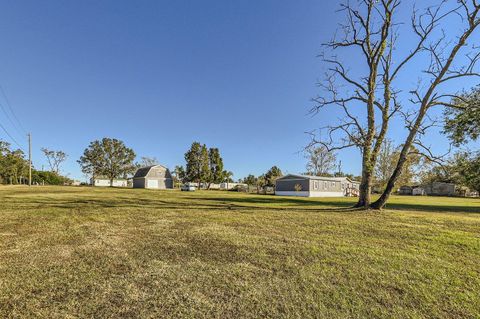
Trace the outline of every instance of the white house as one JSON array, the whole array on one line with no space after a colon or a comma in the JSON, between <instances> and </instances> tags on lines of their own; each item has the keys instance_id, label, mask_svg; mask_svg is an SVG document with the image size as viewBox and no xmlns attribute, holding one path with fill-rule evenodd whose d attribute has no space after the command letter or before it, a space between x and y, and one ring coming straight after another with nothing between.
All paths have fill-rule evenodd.
<instances>
[{"instance_id":1,"label":"white house","mask_svg":"<svg viewBox=\"0 0 480 319\"><path fill-rule=\"evenodd\" d=\"M128 183L126 179L114 179L111 186L111 181L107 178L100 177L92 178L90 182L92 186L101 187L111 187L109 186L118 187L127 187Z\"/></svg>"}]
</instances>

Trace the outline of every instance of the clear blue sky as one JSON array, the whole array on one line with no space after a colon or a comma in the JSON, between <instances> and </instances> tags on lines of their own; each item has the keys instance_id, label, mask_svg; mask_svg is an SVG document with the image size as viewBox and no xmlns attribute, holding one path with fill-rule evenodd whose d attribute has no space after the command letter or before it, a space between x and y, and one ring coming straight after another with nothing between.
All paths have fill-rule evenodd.
<instances>
[{"instance_id":1,"label":"clear blue sky","mask_svg":"<svg viewBox=\"0 0 480 319\"><path fill-rule=\"evenodd\" d=\"M247 1L206 0L134 1L104 0L64 1L11 0L0 3L0 81L22 126L33 134L34 164L37 168L47 164L40 151L41 147L63 150L70 156L62 171L77 179L82 176L76 161L90 141L104 137L114 137L122 140L140 156L157 157L161 163L170 167L184 163L183 155L194 140L220 148L227 169L233 170L236 179L250 173L261 174L274 164L291 173L304 171L305 161L299 152L309 141L306 131L320 127L332 120L335 114L326 112L312 119L307 113L312 105L310 99L318 93L316 82L322 75L321 60L315 57L321 51L321 44L331 37L341 16L335 13L337 2L316 0L288 1L271 0ZM345 172L358 174L360 170L359 154L355 149L340 154ZM16 130L0 111L0 120L18 142L27 147L23 130ZM9 140L1 130L0 138ZM0 103L7 103L0 96Z\"/></svg>"}]
</instances>

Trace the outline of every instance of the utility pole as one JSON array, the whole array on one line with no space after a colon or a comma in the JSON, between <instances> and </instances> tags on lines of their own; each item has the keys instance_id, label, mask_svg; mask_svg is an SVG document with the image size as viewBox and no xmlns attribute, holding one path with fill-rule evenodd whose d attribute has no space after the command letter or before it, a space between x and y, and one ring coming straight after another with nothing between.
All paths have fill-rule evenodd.
<instances>
[{"instance_id":1,"label":"utility pole","mask_svg":"<svg viewBox=\"0 0 480 319\"><path fill-rule=\"evenodd\" d=\"M29 186L33 185L32 184L32 162L31 145L31 133L28 133L29 152Z\"/></svg>"}]
</instances>

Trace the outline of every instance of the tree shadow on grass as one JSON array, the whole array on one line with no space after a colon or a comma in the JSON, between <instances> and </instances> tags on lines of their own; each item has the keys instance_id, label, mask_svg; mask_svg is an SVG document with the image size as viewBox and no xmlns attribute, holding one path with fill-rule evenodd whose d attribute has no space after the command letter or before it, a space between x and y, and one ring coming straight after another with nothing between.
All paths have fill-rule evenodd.
<instances>
[{"instance_id":1,"label":"tree shadow on grass","mask_svg":"<svg viewBox=\"0 0 480 319\"><path fill-rule=\"evenodd\" d=\"M361 211L362 209L353 208L354 203L345 201L343 198L334 199L336 198L323 199L320 201L299 199L301 198L269 197L210 197L206 198L198 197L191 197L191 199L206 201L224 202L227 206L229 204L235 207L261 209L284 210L321 211L342 211L346 212L357 211ZM480 206L439 205L395 203L387 204L385 209L389 210L406 211L439 212L472 213L480 213Z\"/></svg>"},{"instance_id":2,"label":"tree shadow on grass","mask_svg":"<svg viewBox=\"0 0 480 319\"><path fill-rule=\"evenodd\" d=\"M346 201L342 198L332 198L317 200L308 200L301 198L295 198L264 196L246 196L242 197L232 196L200 196L196 195L174 198L135 198L123 196L117 196L113 198L67 198L63 199L44 197L36 197L24 198L20 201L4 202L3 207L30 209L41 209L48 208L71 209L79 212L85 209L100 208L113 209L117 208L142 209L184 210L188 211L209 210L221 211L236 210L248 211L257 210L267 210L283 212L293 211L310 212L357 212L362 210L353 208L353 202ZM480 213L480 206L439 205L396 203L387 204L386 210L408 211L439 212L472 213Z\"/></svg>"},{"instance_id":3,"label":"tree shadow on grass","mask_svg":"<svg viewBox=\"0 0 480 319\"><path fill-rule=\"evenodd\" d=\"M480 206L469 206L447 205L438 205L416 204L392 203L387 203L385 209L389 210L410 211L438 212L443 212L466 213L473 213L480 214Z\"/></svg>"}]
</instances>

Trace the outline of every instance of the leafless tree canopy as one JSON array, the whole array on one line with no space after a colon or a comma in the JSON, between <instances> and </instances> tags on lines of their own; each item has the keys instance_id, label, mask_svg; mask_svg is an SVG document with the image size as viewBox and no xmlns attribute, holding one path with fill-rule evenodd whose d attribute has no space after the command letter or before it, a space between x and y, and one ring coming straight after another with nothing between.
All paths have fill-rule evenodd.
<instances>
[{"instance_id":1,"label":"leafless tree canopy","mask_svg":"<svg viewBox=\"0 0 480 319\"><path fill-rule=\"evenodd\" d=\"M479 15L480 5L476 0L447 0L432 2L428 0L428 7L412 7L410 21L400 21L402 11L409 10L410 2L398 0L359 0L342 3L340 11L347 17L332 40L324 45L325 51L320 55L326 66L325 80L319 83L321 94L314 99L315 105L310 112L315 114L327 108L336 107L342 115L333 124L321 129L327 138L320 139L311 131L312 145L320 144L332 151L356 146L362 153L362 177L361 194L358 206L366 207L370 205L370 193L373 170L382 144L388 134L391 122L405 126L406 136L395 171L379 203L374 206L384 206L413 145L415 152L436 161L440 156L433 154L430 146L422 140L429 128L436 126L438 122L429 110L439 107L456 107L451 101L462 97L455 91L451 92L452 83L466 78L479 76L477 65L480 55L479 47L469 41L480 23ZM408 87L413 79L418 79L414 86Z\"/></svg>"},{"instance_id":2,"label":"leafless tree canopy","mask_svg":"<svg viewBox=\"0 0 480 319\"><path fill-rule=\"evenodd\" d=\"M50 168L51 171L56 173L59 174L61 165L67 158L67 154L62 151L58 151L50 150L46 148L41 149L48 161Z\"/></svg>"},{"instance_id":3,"label":"leafless tree canopy","mask_svg":"<svg viewBox=\"0 0 480 319\"><path fill-rule=\"evenodd\" d=\"M305 156L307 160L307 164L306 166L308 174L319 176L322 176L330 174L335 170L337 162L336 160L336 156L333 152L329 151L322 145L318 146L313 146L307 149Z\"/></svg>"}]
</instances>

